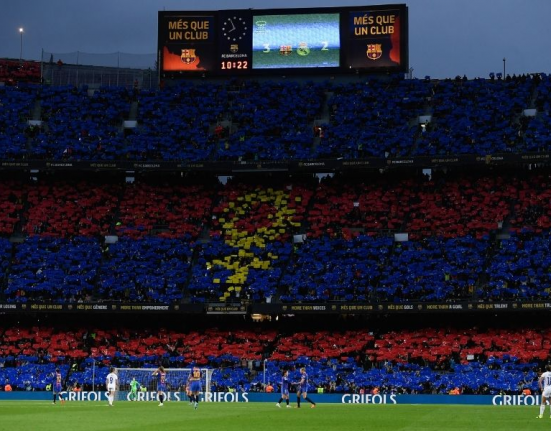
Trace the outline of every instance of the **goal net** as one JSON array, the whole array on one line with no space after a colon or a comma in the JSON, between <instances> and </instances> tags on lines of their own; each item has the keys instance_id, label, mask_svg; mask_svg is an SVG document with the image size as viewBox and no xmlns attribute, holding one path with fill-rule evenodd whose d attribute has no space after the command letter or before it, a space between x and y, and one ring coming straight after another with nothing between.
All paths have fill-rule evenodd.
<instances>
[{"instance_id":1,"label":"goal net","mask_svg":"<svg viewBox=\"0 0 551 431\"><path fill-rule=\"evenodd\" d=\"M115 372L118 374L118 385L116 397L117 400L134 400L131 396L131 388L130 384L133 378L138 382L138 390L135 399L138 401L158 401L157 386L157 376L153 375L157 368L117 368ZM193 368L165 368L166 376L166 401L186 401L186 383ZM213 369L200 368L203 399L209 399L206 395L210 392Z\"/></svg>"}]
</instances>

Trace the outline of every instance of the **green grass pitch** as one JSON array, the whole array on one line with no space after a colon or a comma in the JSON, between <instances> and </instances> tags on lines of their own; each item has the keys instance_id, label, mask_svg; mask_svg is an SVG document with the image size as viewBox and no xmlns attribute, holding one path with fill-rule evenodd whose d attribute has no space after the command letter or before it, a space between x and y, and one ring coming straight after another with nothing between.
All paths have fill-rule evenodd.
<instances>
[{"instance_id":1,"label":"green grass pitch","mask_svg":"<svg viewBox=\"0 0 551 431\"><path fill-rule=\"evenodd\" d=\"M0 401L0 430L15 431L19 430L56 431L69 429L81 431L122 430L201 430L240 431L253 430L300 431L321 430L421 430L425 431L438 430L500 430L551 430L551 421L548 408L544 419L535 419L539 411L537 406L393 405L338 404L319 404L314 410L306 403L299 409L276 408L275 403L202 403L196 411L186 402L168 402L161 408L154 402L117 402L113 408L102 402L68 402L64 405L54 405L45 401Z\"/></svg>"}]
</instances>

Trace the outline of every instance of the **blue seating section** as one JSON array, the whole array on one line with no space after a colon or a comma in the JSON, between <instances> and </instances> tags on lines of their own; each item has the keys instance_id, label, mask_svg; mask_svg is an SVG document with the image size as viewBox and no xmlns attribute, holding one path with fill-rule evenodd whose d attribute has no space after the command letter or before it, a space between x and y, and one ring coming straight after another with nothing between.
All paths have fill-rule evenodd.
<instances>
[{"instance_id":1,"label":"blue seating section","mask_svg":"<svg viewBox=\"0 0 551 431\"><path fill-rule=\"evenodd\" d=\"M417 129L416 117L425 113L425 102L431 91L430 84L417 80L386 82L369 81L360 83L337 85L332 90L334 94L327 102L333 119L321 128L325 130L324 135L316 149L315 155L319 158L330 157L343 157L347 159L370 157L406 156L410 154Z\"/></svg>"},{"instance_id":2,"label":"blue seating section","mask_svg":"<svg viewBox=\"0 0 551 431\"><path fill-rule=\"evenodd\" d=\"M488 285L477 290L477 296L489 300L548 300L551 292L551 273L549 269L551 265L551 258L549 254L551 239L548 233L542 236L513 235L510 239L500 241L500 249L491 261L485 272L489 278Z\"/></svg>"},{"instance_id":3,"label":"blue seating section","mask_svg":"<svg viewBox=\"0 0 551 431\"><path fill-rule=\"evenodd\" d=\"M312 157L313 133L311 123L320 115L325 95L324 90L327 85L311 83L302 84L291 82L269 83L249 83L241 86L231 99L229 114L232 121L232 130L228 139L222 142L217 155L220 159L273 160L307 159Z\"/></svg>"},{"instance_id":4,"label":"blue seating section","mask_svg":"<svg viewBox=\"0 0 551 431\"><path fill-rule=\"evenodd\" d=\"M14 390L24 391L27 390L45 390L47 385L52 385L55 374L55 369L58 368L63 376L67 376L69 369L69 364L56 365L55 363L39 364L37 356L26 356L20 355L17 357L0 357L0 362L12 362L17 361L21 364L17 367L0 367L0 382L9 382Z\"/></svg>"},{"instance_id":5,"label":"blue seating section","mask_svg":"<svg viewBox=\"0 0 551 431\"><path fill-rule=\"evenodd\" d=\"M42 159L108 160L125 158L126 152L121 131L122 121L127 118L130 107L125 88L102 88L90 96L86 87L75 89L71 87L43 87L41 95L42 117L48 123L32 142L31 157Z\"/></svg>"},{"instance_id":6,"label":"blue seating section","mask_svg":"<svg viewBox=\"0 0 551 431\"><path fill-rule=\"evenodd\" d=\"M427 131L422 134L414 154L419 155L441 156L453 154L471 154L482 155L517 151L518 128L515 124L519 119L523 109L529 107L531 92L532 80L519 81L487 80L478 79L469 81L451 80L440 81L435 85L431 103L432 111L432 121Z\"/></svg>"},{"instance_id":7,"label":"blue seating section","mask_svg":"<svg viewBox=\"0 0 551 431\"><path fill-rule=\"evenodd\" d=\"M44 301L58 303L74 302L94 294L97 271L101 260L101 248L97 239L78 237L71 240L56 238L35 236L27 238L23 243L16 246L15 256L4 292L6 299L10 302Z\"/></svg>"},{"instance_id":8,"label":"blue seating section","mask_svg":"<svg viewBox=\"0 0 551 431\"><path fill-rule=\"evenodd\" d=\"M417 301L436 302L468 298L473 296L474 287L478 278L478 272L485 261L485 254L488 248L488 243L466 236L466 237L444 240L437 238L429 238L419 241L398 243L382 271L380 282L377 288L377 296L380 301L397 302Z\"/></svg>"},{"instance_id":9,"label":"blue seating section","mask_svg":"<svg viewBox=\"0 0 551 431\"><path fill-rule=\"evenodd\" d=\"M393 242L391 238L374 238L366 236L361 236L350 240L322 238L309 240L302 244L298 245L294 255L280 283L282 291L281 302L299 302L354 301L362 302L371 301L373 290L381 274L381 267L386 264Z\"/></svg>"},{"instance_id":10,"label":"blue seating section","mask_svg":"<svg viewBox=\"0 0 551 431\"><path fill-rule=\"evenodd\" d=\"M186 82L156 92L143 90L132 95L126 88L106 87L91 91L84 87L5 87L0 90L0 102L11 109L0 109L0 141L0 159L35 158L44 159L201 161L208 160L296 160L334 158L437 156L465 154L485 155L510 152L549 151L551 123L549 104L551 77L543 74L536 79L531 76L511 79L439 80L402 79L394 77L384 80L369 79L352 82L243 82L229 81L224 83ZM38 134L25 135L26 121L38 113L35 104L38 100L44 125ZM132 109L136 109L137 128L123 131L122 121L133 118ZM418 117L431 114L432 119L426 128L419 128ZM536 117L524 117L523 110L537 108ZM321 128L314 133L315 125Z\"/></svg>"},{"instance_id":11,"label":"blue seating section","mask_svg":"<svg viewBox=\"0 0 551 431\"><path fill-rule=\"evenodd\" d=\"M3 279L7 275L7 271L10 264L11 259L11 255L12 245L8 240L4 238L0 238L0 279Z\"/></svg>"},{"instance_id":12,"label":"blue seating section","mask_svg":"<svg viewBox=\"0 0 551 431\"><path fill-rule=\"evenodd\" d=\"M138 240L122 239L118 242L109 246L102 260L102 249L97 239L80 237L70 240L33 236L16 247L15 262L11 267L4 295L9 302L43 301L61 303L82 301L121 300L132 302L156 302L169 303L180 300L189 269L192 249L187 241L161 238L147 238ZM1 244L2 268L6 267L11 251L10 246L4 239Z\"/></svg>"},{"instance_id":13,"label":"blue seating section","mask_svg":"<svg viewBox=\"0 0 551 431\"><path fill-rule=\"evenodd\" d=\"M196 85L192 83L183 83L178 86L158 93L143 91L139 97L139 113L138 117L139 127L128 138L127 158L134 160L180 160L195 161L211 159L214 149L214 143L209 132L209 127L215 123L224 112L226 106L221 87L215 84Z\"/></svg>"},{"instance_id":14,"label":"blue seating section","mask_svg":"<svg viewBox=\"0 0 551 431\"><path fill-rule=\"evenodd\" d=\"M537 111L535 117L529 117L521 129L521 135L523 139L520 150L531 152L545 152L550 151L551 147L551 76L546 76L537 87L535 106Z\"/></svg>"},{"instance_id":15,"label":"blue seating section","mask_svg":"<svg viewBox=\"0 0 551 431\"><path fill-rule=\"evenodd\" d=\"M29 138L25 131L27 127L26 121L32 118L32 114L38 87L32 86L23 87L19 89L14 87L4 86L0 86L0 159L12 160L22 158L28 154L27 143Z\"/></svg>"},{"instance_id":16,"label":"blue seating section","mask_svg":"<svg viewBox=\"0 0 551 431\"><path fill-rule=\"evenodd\" d=\"M249 266L246 278L242 280L235 279L235 271L221 264L217 264L215 260L231 260L236 262L238 266L244 262L235 261L239 253L239 248L228 245L222 238L216 237L209 242L198 247L198 258L192 269L191 278L188 288L192 302L218 302L220 297L229 289L230 296L225 300L229 302L244 299L259 302L271 301L276 295L280 279L285 267L288 263L292 248L291 244L277 241L267 243L264 248L253 245L249 249L259 261L271 261L270 267L266 269L257 268L253 265ZM277 260L269 259L269 255L278 256Z\"/></svg>"},{"instance_id":17,"label":"blue seating section","mask_svg":"<svg viewBox=\"0 0 551 431\"><path fill-rule=\"evenodd\" d=\"M122 238L117 243L109 245L106 258L99 267L98 294L100 299L135 302L149 302L172 303L182 299L182 290L187 278L187 274L189 270L192 250L188 242L183 240L149 237L136 240Z\"/></svg>"},{"instance_id":18,"label":"blue seating section","mask_svg":"<svg viewBox=\"0 0 551 431\"><path fill-rule=\"evenodd\" d=\"M267 380L274 382L281 382L281 369L298 369L290 373L290 381L299 381L298 367L303 366L307 368L313 386L324 386L330 382L334 382L334 392L358 392L358 388L365 388L368 394L375 386L383 393L429 393L446 394L454 388L458 387L471 393L498 394L502 391L515 394L520 388L527 387L533 391L537 391L538 363L521 363L516 359L500 360L492 358L487 364L473 361L466 365L454 364L450 370L438 371L431 367L408 363L398 364L387 363L366 370L351 358L344 362L333 360L312 360L305 357L295 362L282 362L270 364Z\"/></svg>"}]
</instances>

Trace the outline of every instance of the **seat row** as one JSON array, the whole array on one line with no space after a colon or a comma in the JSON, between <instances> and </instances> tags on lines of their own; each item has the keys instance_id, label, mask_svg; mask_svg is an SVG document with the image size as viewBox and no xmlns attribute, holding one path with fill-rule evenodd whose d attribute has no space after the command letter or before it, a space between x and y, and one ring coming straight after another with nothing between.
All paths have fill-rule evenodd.
<instances>
[{"instance_id":1,"label":"seat row","mask_svg":"<svg viewBox=\"0 0 551 431\"><path fill-rule=\"evenodd\" d=\"M31 100L32 111L28 110L0 135L8 143L0 150L0 158L8 160L28 159L113 160L165 161L246 160L295 160L337 158L352 159L472 154L482 156L501 153L546 152L550 150L549 132L551 124L547 107L551 77L544 75L531 75L513 80L407 80L401 79L375 80L347 83L329 81L321 83L230 81L226 84L186 82L157 91L143 90L131 93L126 88L104 87L97 89L41 86L32 87ZM29 96L29 88L1 87L0 102L12 112L22 109L20 98ZM33 131L22 136L29 119L40 120ZM137 126L123 126L123 120L137 121Z\"/></svg>"},{"instance_id":2,"label":"seat row","mask_svg":"<svg viewBox=\"0 0 551 431\"><path fill-rule=\"evenodd\" d=\"M72 386L77 383L85 388L102 387L109 366L151 368L162 364L170 368L182 368L196 365L202 368L214 368L211 390L241 389L248 391L270 381L277 389L283 370L289 370L293 381L298 381L298 369L303 366L307 368L312 386L336 392L370 391L375 388L391 393L446 393L458 386L465 393L495 394L500 392L519 393L523 388L537 389L537 378L551 345L547 329L440 329L424 328L405 330L399 332L358 330L300 332L237 329L232 331L215 328L185 332L162 329L158 330L132 329L103 330L92 328L69 329L63 332L45 327L0 328L0 378L11 383L16 389L23 390L29 385L36 390L42 390L52 381L54 368L60 367L66 384Z\"/></svg>"}]
</instances>

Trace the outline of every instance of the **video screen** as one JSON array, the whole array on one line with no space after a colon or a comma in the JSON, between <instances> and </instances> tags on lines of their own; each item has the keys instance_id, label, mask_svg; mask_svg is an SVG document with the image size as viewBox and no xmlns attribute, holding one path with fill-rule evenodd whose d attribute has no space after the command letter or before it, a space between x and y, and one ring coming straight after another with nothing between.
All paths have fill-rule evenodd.
<instances>
[{"instance_id":1,"label":"video screen","mask_svg":"<svg viewBox=\"0 0 551 431\"><path fill-rule=\"evenodd\" d=\"M399 9L391 9L379 10L365 9L367 10L350 12L348 16L348 33L346 38L345 49L346 64L353 68L371 69L378 68L397 68L403 65L404 59L401 52L402 38L402 15Z\"/></svg>"},{"instance_id":2,"label":"video screen","mask_svg":"<svg viewBox=\"0 0 551 431\"><path fill-rule=\"evenodd\" d=\"M161 67L163 72L202 71L211 71L216 67L215 44L215 15L201 15L180 13L161 15L159 21L159 41L161 53Z\"/></svg>"},{"instance_id":3,"label":"video screen","mask_svg":"<svg viewBox=\"0 0 551 431\"><path fill-rule=\"evenodd\" d=\"M252 65L253 69L312 68L340 67L340 46L339 13L325 13L320 14L266 15L253 16L253 52Z\"/></svg>"}]
</instances>

